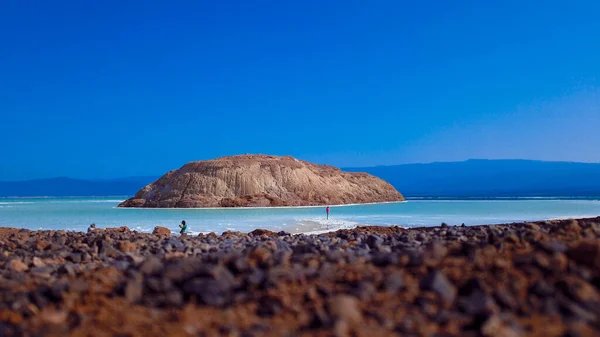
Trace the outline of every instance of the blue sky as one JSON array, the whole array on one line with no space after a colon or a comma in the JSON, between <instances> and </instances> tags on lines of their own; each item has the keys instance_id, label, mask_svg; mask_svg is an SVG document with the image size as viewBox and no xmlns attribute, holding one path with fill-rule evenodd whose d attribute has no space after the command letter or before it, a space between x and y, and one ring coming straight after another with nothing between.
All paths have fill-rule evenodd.
<instances>
[{"instance_id":1,"label":"blue sky","mask_svg":"<svg viewBox=\"0 0 600 337\"><path fill-rule=\"evenodd\" d=\"M2 143L1 180L62 176L97 178L160 174L190 161L240 153L289 154L307 160L341 166L358 166L487 158L516 158L600 162L600 3L596 1L548 1L541 5L532 1L341 1L58 1L0 1L0 135Z\"/></svg>"}]
</instances>

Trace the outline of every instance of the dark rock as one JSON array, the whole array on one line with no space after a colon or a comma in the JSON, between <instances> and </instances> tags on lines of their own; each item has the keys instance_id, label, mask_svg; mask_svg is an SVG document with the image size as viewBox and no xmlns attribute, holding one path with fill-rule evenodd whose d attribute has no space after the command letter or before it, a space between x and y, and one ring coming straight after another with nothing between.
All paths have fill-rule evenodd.
<instances>
[{"instance_id":1,"label":"dark rock","mask_svg":"<svg viewBox=\"0 0 600 337\"><path fill-rule=\"evenodd\" d=\"M408 257L409 259L408 266L414 267L422 265L424 262L424 257L422 251L412 250L408 252Z\"/></svg>"},{"instance_id":2,"label":"dark rock","mask_svg":"<svg viewBox=\"0 0 600 337\"><path fill-rule=\"evenodd\" d=\"M183 284L183 291L185 296L190 296L200 303L212 306L216 306L220 307L225 305L228 301L230 295L229 291L230 289L224 284L216 280L201 278L197 278Z\"/></svg>"},{"instance_id":3,"label":"dark rock","mask_svg":"<svg viewBox=\"0 0 600 337\"><path fill-rule=\"evenodd\" d=\"M367 281L362 281L356 286L351 289L350 293L352 294L356 297L363 301L367 301L375 294L376 290L373 284Z\"/></svg>"},{"instance_id":4,"label":"dark rock","mask_svg":"<svg viewBox=\"0 0 600 337\"><path fill-rule=\"evenodd\" d=\"M399 259L397 255L398 254L388 253L376 253L372 256L371 260L373 264L377 266L382 267L390 265L395 265L398 263Z\"/></svg>"},{"instance_id":5,"label":"dark rock","mask_svg":"<svg viewBox=\"0 0 600 337\"><path fill-rule=\"evenodd\" d=\"M568 249L567 245L562 242L552 240L554 241L546 241L539 244L540 247L550 253L559 252L559 253L563 253Z\"/></svg>"},{"instance_id":6,"label":"dark rock","mask_svg":"<svg viewBox=\"0 0 600 337\"><path fill-rule=\"evenodd\" d=\"M34 276L36 277L48 279L51 277L51 273L54 271L52 267L34 267L29 269L29 273Z\"/></svg>"},{"instance_id":7,"label":"dark rock","mask_svg":"<svg viewBox=\"0 0 600 337\"><path fill-rule=\"evenodd\" d=\"M458 293L462 296L467 296L477 291L481 291L485 292L485 285L483 281L481 279L477 278L471 278L462 286L460 288Z\"/></svg>"},{"instance_id":8,"label":"dark rock","mask_svg":"<svg viewBox=\"0 0 600 337\"><path fill-rule=\"evenodd\" d=\"M428 273L420 282L420 287L425 290L433 291L437 293L448 303L452 303L456 297L456 289L452 283L446 278L444 274L437 270L433 270Z\"/></svg>"},{"instance_id":9,"label":"dark rock","mask_svg":"<svg viewBox=\"0 0 600 337\"><path fill-rule=\"evenodd\" d=\"M594 241L583 241L572 247L567 250L566 255L571 259L580 264L593 268L600 269L600 240Z\"/></svg>"},{"instance_id":10,"label":"dark rock","mask_svg":"<svg viewBox=\"0 0 600 337\"><path fill-rule=\"evenodd\" d=\"M99 254L102 254L108 257L113 258L117 257L120 253L117 249L115 249L112 245L107 242L103 242L102 245L99 250Z\"/></svg>"},{"instance_id":11,"label":"dark rock","mask_svg":"<svg viewBox=\"0 0 600 337\"><path fill-rule=\"evenodd\" d=\"M58 268L58 270L57 270L59 274L66 274L70 276L71 276L75 275L76 271L76 269L75 265L69 262L67 262Z\"/></svg>"},{"instance_id":12,"label":"dark rock","mask_svg":"<svg viewBox=\"0 0 600 337\"><path fill-rule=\"evenodd\" d=\"M271 296L267 295L262 297L259 302L258 310L257 312L259 316L272 316L277 314L282 310L283 305L279 297Z\"/></svg>"},{"instance_id":13,"label":"dark rock","mask_svg":"<svg viewBox=\"0 0 600 337\"><path fill-rule=\"evenodd\" d=\"M366 243L371 249L376 248L381 245L382 245L384 241L383 238L382 238L375 234L371 234L373 235L369 235L366 240Z\"/></svg>"},{"instance_id":14,"label":"dark rock","mask_svg":"<svg viewBox=\"0 0 600 337\"><path fill-rule=\"evenodd\" d=\"M494 296L499 304L501 304L504 308L509 309L514 309L519 305L513 295L509 293L506 289L498 289L494 292Z\"/></svg>"},{"instance_id":15,"label":"dark rock","mask_svg":"<svg viewBox=\"0 0 600 337\"><path fill-rule=\"evenodd\" d=\"M544 297L548 296L552 296L556 291L554 287L553 287L543 280L537 280L531 289L531 292L540 296Z\"/></svg>"},{"instance_id":16,"label":"dark rock","mask_svg":"<svg viewBox=\"0 0 600 337\"><path fill-rule=\"evenodd\" d=\"M157 273L162 270L162 264L160 260L158 258L154 257L150 257L144 261L141 265L140 270L143 274L149 275Z\"/></svg>"},{"instance_id":17,"label":"dark rock","mask_svg":"<svg viewBox=\"0 0 600 337\"><path fill-rule=\"evenodd\" d=\"M383 281L382 285L384 290L390 294L394 294L400 291L404 286L404 281L401 273L399 272L391 272L393 273L386 274Z\"/></svg>"},{"instance_id":18,"label":"dark rock","mask_svg":"<svg viewBox=\"0 0 600 337\"><path fill-rule=\"evenodd\" d=\"M499 311L492 297L480 290L475 290L470 295L465 298L461 298L460 305L464 311L466 313L470 315L489 315L493 313Z\"/></svg>"},{"instance_id":19,"label":"dark rock","mask_svg":"<svg viewBox=\"0 0 600 337\"><path fill-rule=\"evenodd\" d=\"M128 302L134 303L138 303L142 299L143 293L143 285L141 281L142 280L132 280L128 282L127 282L124 293L125 297Z\"/></svg>"},{"instance_id":20,"label":"dark rock","mask_svg":"<svg viewBox=\"0 0 600 337\"><path fill-rule=\"evenodd\" d=\"M428 237L425 233L422 232L417 234L416 239L417 241L422 242L427 241Z\"/></svg>"},{"instance_id":21,"label":"dark rock","mask_svg":"<svg viewBox=\"0 0 600 337\"><path fill-rule=\"evenodd\" d=\"M168 251L183 251L185 248L185 246L181 241L174 238L171 238L164 242L163 247Z\"/></svg>"}]
</instances>

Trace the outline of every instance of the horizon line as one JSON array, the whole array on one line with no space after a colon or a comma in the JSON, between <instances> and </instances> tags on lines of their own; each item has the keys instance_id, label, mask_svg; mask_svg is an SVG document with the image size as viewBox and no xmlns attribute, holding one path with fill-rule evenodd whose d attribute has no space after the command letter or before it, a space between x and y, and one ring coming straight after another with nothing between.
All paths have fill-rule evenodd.
<instances>
[{"instance_id":1,"label":"horizon line","mask_svg":"<svg viewBox=\"0 0 600 337\"><path fill-rule=\"evenodd\" d=\"M462 163L472 161L514 161L533 162L556 163L588 164L592 165L600 163L600 162L584 161L552 160L527 159L517 158L490 159L488 158L470 158L463 160L435 161L425 162L417 162L397 164L387 164L363 166L336 166L329 164L319 164L322 165L330 165L342 169L355 169L379 167L392 167L397 166L420 165L458 163ZM149 175L140 175L122 176L110 178L77 178L66 176L58 176L38 178L34 178L15 180L0 180L0 183L7 183L30 182L45 180L51 180L64 179L85 181L92 182L102 182L120 180L127 182L127 179L144 178L155 178L160 177L166 173L159 173L161 174Z\"/></svg>"}]
</instances>

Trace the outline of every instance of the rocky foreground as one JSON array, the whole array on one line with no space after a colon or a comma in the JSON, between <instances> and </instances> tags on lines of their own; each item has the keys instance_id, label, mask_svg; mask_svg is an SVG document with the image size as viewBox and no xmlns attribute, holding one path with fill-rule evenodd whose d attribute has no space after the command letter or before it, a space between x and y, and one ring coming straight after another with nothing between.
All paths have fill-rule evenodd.
<instances>
[{"instance_id":1,"label":"rocky foreground","mask_svg":"<svg viewBox=\"0 0 600 337\"><path fill-rule=\"evenodd\" d=\"M190 162L177 170L170 171L156 181L146 186L129 199L118 205L122 207L180 208L225 207L263 207L331 205L402 201L404 197L390 184L370 174L355 172L344 172L337 168L326 165L319 165L296 159L290 156L250 155L239 155L222 157L210 160Z\"/></svg>"},{"instance_id":2,"label":"rocky foreground","mask_svg":"<svg viewBox=\"0 0 600 337\"><path fill-rule=\"evenodd\" d=\"M179 238L157 230L155 234L136 233L124 228L89 233L3 229L0 234L0 336L391 336L600 336L600 218L471 227L439 227L406 230L398 227L362 227L315 236L295 235L258 230L248 234L230 232Z\"/></svg>"}]
</instances>

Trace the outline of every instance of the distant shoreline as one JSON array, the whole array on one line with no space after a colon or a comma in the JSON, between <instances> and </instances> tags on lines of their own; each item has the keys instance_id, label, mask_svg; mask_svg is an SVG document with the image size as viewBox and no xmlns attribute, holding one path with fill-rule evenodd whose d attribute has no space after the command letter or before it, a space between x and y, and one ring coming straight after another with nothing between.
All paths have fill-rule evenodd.
<instances>
[{"instance_id":1,"label":"distant shoreline","mask_svg":"<svg viewBox=\"0 0 600 337\"><path fill-rule=\"evenodd\" d=\"M538 196L537 195L531 196L405 196L405 201L414 200L545 200L549 199L566 200L591 200L596 199L600 200L600 195L596 195L582 196L578 195L570 196L566 195ZM128 195L107 195L105 196L0 196L0 200L7 199L73 199L77 198L88 199L96 199L117 198L121 201L124 201L132 197ZM394 203L398 201L394 201L392 202L381 202L357 204L328 205L331 206L363 205L385 203ZM276 206L272 207L266 207L264 208L299 207L319 207L317 206ZM248 208L252 207L244 207Z\"/></svg>"},{"instance_id":2,"label":"distant shoreline","mask_svg":"<svg viewBox=\"0 0 600 337\"><path fill-rule=\"evenodd\" d=\"M233 210L248 209L295 209L312 208L337 207L361 206L383 204L387 204L404 203L408 200L404 200L402 201L379 202L367 203L341 204L337 205L320 205L298 206L269 206L251 207L253 206L245 207L242 206L238 207L200 207L192 208L170 207L163 207L165 208L157 207L114 207L120 209L134 209L139 210L143 209L156 210L222 210L229 209Z\"/></svg>"}]
</instances>

